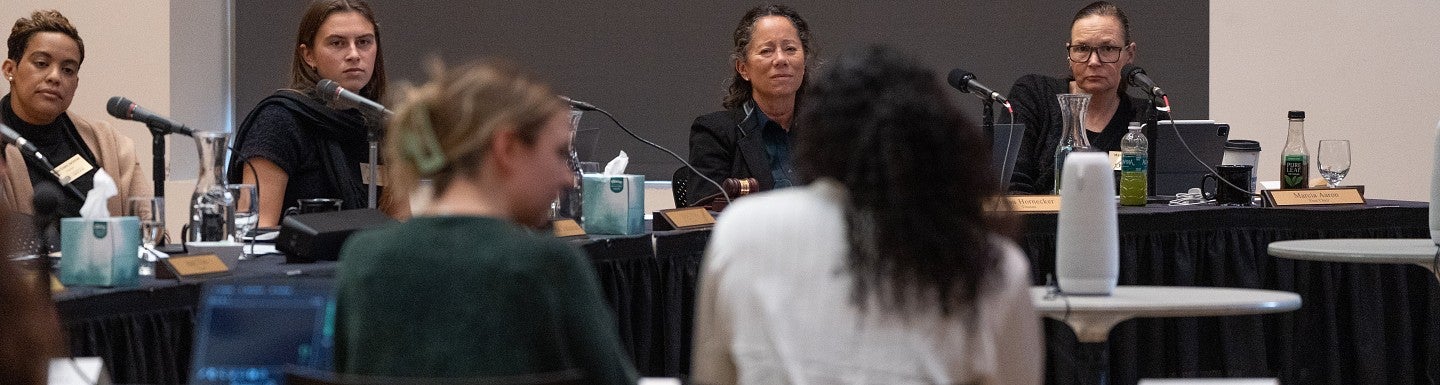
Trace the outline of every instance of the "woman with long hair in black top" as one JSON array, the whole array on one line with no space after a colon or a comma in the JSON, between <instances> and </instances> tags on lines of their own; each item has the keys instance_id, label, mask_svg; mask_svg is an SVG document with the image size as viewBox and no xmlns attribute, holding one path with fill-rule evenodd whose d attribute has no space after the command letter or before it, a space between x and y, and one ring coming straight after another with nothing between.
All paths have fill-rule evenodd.
<instances>
[{"instance_id":1,"label":"woman with long hair in black top","mask_svg":"<svg viewBox=\"0 0 1440 385\"><path fill-rule=\"evenodd\" d=\"M318 198L340 199L344 209L365 208L368 199L360 165L368 163L368 144L372 135L377 135L383 122L378 115L333 102L327 104L315 87L319 81L329 79L346 89L372 100L381 100L385 97L386 80L379 25L370 6L362 0L315 0L306 10L297 33L290 86L262 100L244 120L237 131L234 143L235 152L229 168L228 180L233 183L252 183L258 186L260 201L258 227L277 226L284 209L296 204L297 199ZM383 205L390 200L381 199L382 209L393 216L408 217L408 208L403 205Z\"/></svg>"}]
</instances>

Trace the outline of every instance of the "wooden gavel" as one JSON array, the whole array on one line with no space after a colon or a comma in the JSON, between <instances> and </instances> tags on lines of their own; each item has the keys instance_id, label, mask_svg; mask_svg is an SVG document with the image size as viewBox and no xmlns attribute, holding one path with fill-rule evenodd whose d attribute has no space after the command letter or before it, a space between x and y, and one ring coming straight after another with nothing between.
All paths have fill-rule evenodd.
<instances>
[{"instance_id":1,"label":"wooden gavel","mask_svg":"<svg viewBox=\"0 0 1440 385\"><path fill-rule=\"evenodd\" d=\"M724 197L727 193L731 200L737 199L742 196L749 195L761 191L757 178L727 178L721 181L721 186L724 190L725 194L716 193L699 199L692 203L691 206L705 207L711 211L721 211L728 205L729 201Z\"/></svg>"},{"instance_id":2,"label":"wooden gavel","mask_svg":"<svg viewBox=\"0 0 1440 385\"><path fill-rule=\"evenodd\" d=\"M756 178L745 178L741 179L733 178L726 178L721 182L722 187L732 199L751 194L760 191L760 187Z\"/></svg>"}]
</instances>

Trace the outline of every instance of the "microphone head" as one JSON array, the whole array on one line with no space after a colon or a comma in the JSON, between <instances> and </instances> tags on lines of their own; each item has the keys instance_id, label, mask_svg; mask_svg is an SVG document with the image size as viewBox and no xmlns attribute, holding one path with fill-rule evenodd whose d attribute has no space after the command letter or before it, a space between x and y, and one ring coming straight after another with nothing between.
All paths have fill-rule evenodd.
<instances>
[{"instance_id":1,"label":"microphone head","mask_svg":"<svg viewBox=\"0 0 1440 385\"><path fill-rule=\"evenodd\" d=\"M121 119L131 119L131 106L134 104L125 97L117 96L113 96L107 103L107 112L113 117Z\"/></svg>"},{"instance_id":2,"label":"microphone head","mask_svg":"<svg viewBox=\"0 0 1440 385\"><path fill-rule=\"evenodd\" d=\"M971 92L968 86L968 82L975 79L976 77L972 72L957 68L951 70L948 75L947 80L948 84L954 88L963 92Z\"/></svg>"},{"instance_id":3,"label":"microphone head","mask_svg":"<svg viewBox=\"0 0 1440 385\"><path fill-rule=\"evenodd\" d=\"M46 215L54 213L58 207L61 200L62 193L60 189L54 182L46 180L41 180L34 184L33 199L33 207L36 218Z\"/></svg>"},{"instance_id":4,"label":"microphone head","mask_svg":"<svg viewBox=\"0 0 1440 385\"><path fill-rule=\"evenodd\" d=\"M15 145L27 155L33 156L45 162L43 155L39 153L34 144L25 139L17 132L5 124L0 123L0 143L6 143Z\"/></svg>"},{"instance_id":5,"label":"microphone head","mask_svg":"<svg viewBox=\"0 0 1440 385\"><path fill-rule=\"evenodd\" d=\"M1146 73L1144 69L1138 66L1131 64L1126 64L1121 71L1122 77L1127 80L1128 83L1135 86L1144 86L1137 81L1136 76L1137 75Z\"/></svg>"},{"instance_id":6,"label":"microphone head","mask_svg":"<svg viewBox=\"0 0 1440 385\"><path fill-rule=\"evenodd\" d=\"M319 90L320 94L327 102L335 100L339 92L344 89L337 83L329 79L323 79L316 83L317 90Z\"/></svg>"},{"instance_id":7,"label":"microphone head","mask_svg":"<svg viewBox=\"0 0 1440 385\"><path fill-rule=\"evenodd\" d=\"M3 123L0 123L0 139L7 143L13 140L12 138L19 137L19 134L11 128Z\"/></svg>"}]
</instances>

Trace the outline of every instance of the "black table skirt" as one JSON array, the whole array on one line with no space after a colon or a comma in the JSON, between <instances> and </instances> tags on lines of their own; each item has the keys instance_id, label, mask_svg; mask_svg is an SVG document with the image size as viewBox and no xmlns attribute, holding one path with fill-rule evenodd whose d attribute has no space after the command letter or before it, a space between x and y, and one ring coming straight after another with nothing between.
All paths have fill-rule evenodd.
<instances>
[{"instance_id":1,"label":"black table skirt","mask_svg":"<svg viewBox=\"0 0 1440 385\"><path fill-rule=\"evenodd\" d=\"M1420 266L1331 263L1288 260L1269 256L1266 250L1270 242L1295 239L1344 238L1428 238L1426 205L1383 201L1366 208L1285 209L1267 208L1122 208L1120 227L1120 285L1170 285L1260 288L1296 292L1302 296L1302 308L1293 312L1267 315L1225 317L1138 319L1121 323L1109 334L1110 382L1132 385L1142 378L1207 377L1276 377L1290 384L1440 384L1440 295L1434 275ZM1026 215L1026 231L1020 242L1032 260L1033 282L1042 285L1055 266L1055 214ZM1047 384L1076 384L1075 334L1060 321L1046 320Z\"/></svg>"},{"instance_id":2,"label":"black table skirt","mask_svg":"<svg viewBox=\"0 0 1440 385\"><path fill-rule=\"evenodd\" d=\"M180 282L142 277L140 287L123 288L72 287L56 295L57 307L67 334L71 354L78 356L98 356L103 358L114 383L159 384L179 384L187 382L201 281ZM336 262L320 262L309 264L284 264L283 257L272 255L233 264L231 274L210 280L241 279L255 277L297 275L333 276Z\"/></svg>"},{"instance_id":3,"label":"black table skirt","mask_svg":"<svg viewBox=\"0 0 1440 385\"><path fill-rule=\"evenodd\" d=\"M1139 378L1277 376L1285 384L1440 384L1440 292L1433 276L1418 266L1345 264L1285 260L1266 255L1268 242L1291 239L1364 237L1428 238L1425 204L1374 202L1367 208L1294 209L1149 207L1120 209L1121 284L1220 286L1276 289L1300 293L1304 302L1298 311L1273 315L1129 320L1117 326L1110 334L1111 379L1115 384L1134 384ZM642 376L685 376L688 372L696 280L709 231L681 231L629 237L613 237L576 242L592 257L607 300L615 310L620 336ZM182 383L188 370L198 284L148 281L140 289L74 289L56 298L75 354L104 356L117 383ZM1054 268L1055 214L1024 215L1026 232L1018 241L1030 256L1036 285ZM1047 384L1072 384L1075 378L1075 336L1061 323L1046 320ZM334 264L284 265L276 257L243 263L235 276L280 275L297 268L320 272L333 271Z\"/></svg>"},{"instance_id":4,"label":"black table skirt","mask_svg":"<svg viewBox=\"0 0 1440 385\"><path fill-rule=\"evenodd\" d=\"M647 376L682 376L688 372L695 292L702 252L709 237L709 230L671 231L627 237L602 237L575 241L592 258L607 301L615 312L620 337L640 373ZM200 287L199 281L181 282L143 278L140 287L124 288L74 287L56 295L57 306L69 339L69 350L76 356L99 356L105 359L114 383L179 384L187 381ZM214 279L235 279L299 274L333 276L337 263L286 264L276 255L235 263L231 275Z\"/></svg>"},{"instance_id":5,"label":"black table skirt","mask_svg":"<svg viewBox=\"0 0 1440 385\"><path fill-rule=\"evenodd\" d=\"M615 312L621 340L634 360L637 371L646 376L682 376L688 373L695 295L702 252L709 237L709 230L662 232L647 236L601 239L584 244L584 249L593 258L607 300Z\"/></svg>"}]
</instances>

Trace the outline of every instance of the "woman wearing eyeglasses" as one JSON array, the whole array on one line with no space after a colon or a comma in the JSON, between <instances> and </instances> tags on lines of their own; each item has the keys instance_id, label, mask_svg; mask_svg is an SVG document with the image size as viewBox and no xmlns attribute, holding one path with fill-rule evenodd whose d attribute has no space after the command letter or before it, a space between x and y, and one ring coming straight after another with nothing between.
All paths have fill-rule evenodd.
<instances>
[{"instance_id":1,"label":"woman wearing eyeglasses","mask_svg":"<svg viewBox=\"0 0 1440 385\"><path fill-rule=\"evenodd\" d=\"M1055 184L1054 153L1063 130L1061 111L1056 94L1083 93L1091 95L1085 122L1086 134L1092 148L1102 151L1118 151L1129 122L1135 117L1136 109L1143 108L1142 101L1134 100L1124 94L1121 69L1134 61L1137 46L1131 39L1128 17L1118 7L1105 1L1098 1L1081 9L1072 21L1071 33L1066 48L1071 75L1064 79L1033 74L1020 77L1011 88L1009 99L1013 102L1017 121L1027 125L1009 189L1011 193L1052 194Z\"/></svg>"}]
</instances>

